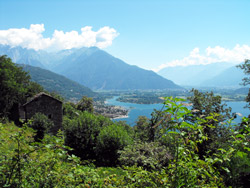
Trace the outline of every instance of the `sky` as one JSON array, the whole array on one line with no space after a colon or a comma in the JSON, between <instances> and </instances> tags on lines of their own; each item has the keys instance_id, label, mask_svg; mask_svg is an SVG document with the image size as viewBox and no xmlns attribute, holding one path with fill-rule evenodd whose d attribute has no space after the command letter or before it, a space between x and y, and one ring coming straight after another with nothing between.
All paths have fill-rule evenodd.
<instances>
[{"instance_id":1,"label":"sky","mask_svg":"<svg viewBox=\"0 0 250 188\"><path fill-rule=\"evenodd\" d=\"M129 64L138 66L145 69L157 71L169 66L184 66L213 63L218 62L228 62L238 64L246 59L250 59L250 0L131 0L14 0L0 0L0 44L15 46L38 50L57 51L65 49L96 46Z\"/></svg>"}]
</instances>

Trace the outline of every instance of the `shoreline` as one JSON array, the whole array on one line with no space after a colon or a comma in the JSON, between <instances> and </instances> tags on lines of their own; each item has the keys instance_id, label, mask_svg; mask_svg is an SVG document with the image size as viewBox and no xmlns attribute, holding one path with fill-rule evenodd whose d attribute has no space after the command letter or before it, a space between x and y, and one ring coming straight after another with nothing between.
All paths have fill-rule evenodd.
<instances>
[{"instance_id":1,"label":"shoreline","mask_svg":"<svg viewBox=\"0 0 250 188\"><path fill-rule=\"evenodd\" d=\"M110 119L113 120L118 119L122 119L129 118L129 116L127 115L123 115L116 117Z\"/></svg>"}]
</instances>

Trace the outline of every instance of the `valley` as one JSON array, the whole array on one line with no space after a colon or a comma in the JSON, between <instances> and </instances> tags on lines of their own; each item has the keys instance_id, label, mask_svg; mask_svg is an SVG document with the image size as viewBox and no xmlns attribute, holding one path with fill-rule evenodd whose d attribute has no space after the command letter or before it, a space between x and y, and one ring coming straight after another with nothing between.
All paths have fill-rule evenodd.
<instances>
[{"instance_id":1,"label":"valley","mask_svg":"<svg viewBox=\"0 0 250 188\"><path fill-rule=\"evenodd\" d=\"M14 60L21 67L30 74L31 80L43 86L45 90L61 95L67 101L76 103L84 96L93 98L95 112L103 115L112 119L124 117L128 116L129 110L123 107L106 105L105 101L115 96L118 102L138 104L160 104L164 102L163 97L171 96L185 99L191 95L190 91L193 87L203 92L208 92L213 91L215 95L221 96L223 101L244 101L248 93L249 89L241 86L239 84L244 76L244 73L232 63L215 63L207 65L196 65L185 67L184 66L170 67L163 69L156 74L155 72L142 69L136 66L132 66L100 49L96 47L65 50L57 52L35 51L35 50L18 47L12 47L5 45L0 45L0 56L5 54Z\"/></svg>"}]
</instances>

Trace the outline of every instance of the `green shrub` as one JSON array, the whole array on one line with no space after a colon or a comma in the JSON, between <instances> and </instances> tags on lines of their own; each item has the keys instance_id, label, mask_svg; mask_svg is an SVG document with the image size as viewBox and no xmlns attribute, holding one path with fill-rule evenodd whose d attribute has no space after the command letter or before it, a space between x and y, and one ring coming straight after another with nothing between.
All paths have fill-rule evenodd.
<instances>
[{"instance_id":1,"label":"green shrub","mask_svg":"<svg viewBox=\"0 0 250 188\"><path fill-rule=\"evenodd\" d=\"M51 128L54 126L53 122L50 120L49 120L47 116L41 113L36 113L31 119L28 123L27 125L36 131L34 138L35 141L41 141L44 137L45 133L49 133Z\"/></svg>"},{"instance_id":2,"label":"green shrub","mask_svg":"<svg viewBox=\"0 0 250 188\"><path fill-rule=\"evenodd\" d=\"M64 103L63 106L63 116L71 119L75 118L79 116L79 112L76 108L75 104L68 102L66 103Z\"/></svg>"},{"instance_id":3,"label":"green shrub","mask_svg":"<svg viewBox=\"0 0 250 188\"><path fill-rule=\"evenodd\" d=\"M127 146L122 150L118 151L120 155L119 160L122 165L129 166L133 166L135 165L143 167L144 169L152 171L153 170L159 170L163 167L165 166L166 167L170 159L172 158L167 149L165 146L161 146L159 143L155 142L148 143L146 142L142 143L138 142L135 143Z\"/></svg>"},{"instance_id":4,"label":"green shrub","mask_svg":"<svg viewBox=\"0 0 250 188\"><path fill-rule=\"evenodd\" d=\"M97 158L95 148L96 148L97 138L102 128L114 123L110 120L102 116L97 116L93 114L86 111L80 113L78 117L73 119L65 118L63 123L65 135L65 144L73 149L72 153L78 156L83 160L87 160L91 159L94 160Z\"/></svg>"},{"instance_id":5,"label":"green shrub","mask_svg":"<svg viewBox=\"0 0 250 188\"><path fill-rule=\"evenodd\" d=\"M123 149L126 145L130 144L132 141L131 137L128 134L124 126L113 124L103 128L97 138L96 152L99 157L99 164L109 166L113 166L117 164L118 160L118 150L119 150Z\"/></svg>"},{"instance_id":6,"label":"green shrub","mask_svg":"<svg viewBox=\"0 0 250 188\"><path fill-rule=\"evenodd\" d=\"M76 106L78 110L83 111L87 111L91 113L95 112L94 111L93 104L93 99L91 98L89 98L85 96L83 96L81 100L80 100Z\"/></svg>"}]
</instances>

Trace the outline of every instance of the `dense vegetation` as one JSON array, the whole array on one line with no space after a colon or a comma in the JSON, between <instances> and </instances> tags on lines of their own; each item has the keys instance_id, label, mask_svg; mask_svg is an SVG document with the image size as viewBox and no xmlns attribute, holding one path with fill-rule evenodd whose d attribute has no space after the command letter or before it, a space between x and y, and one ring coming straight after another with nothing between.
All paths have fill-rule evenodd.
<instances>
[{"instance_id":1,"label":"dense vegetation","mask_svg":"<svg viewBox=\"0 0 250 188\"><path fill-rule=\"evenodd\" d=\"M9 115L15 102L21 102L18 97L10 104L6 102L2 106L0 128L0 187L174 187L247 187L250 183L250 120L244 116L240 125L233 126L230 110L221 103L221 96L215 96L212 92L202 93L197 90L192 90L193 94L189 99L193 104L190 109L186 108L189 104L182 99L171 97L164 98L164 107L161 111L154 110L151 118L139 117L136 126L131 127L122 122L114 122L100 115L93 114L93 107L90 99L84 97L77 105L69 102L64 103L63 111L64 115L62 130L55 136L50 132L51 122L41 114L37 114L28 122L19 127L12 122ZM2 78L1 86L6 92L0 97L7 97L9 91L17 84L14 75L9 71L16 70L15 74L28 75L22 69L16 68L9 58L1 56L1 70L5 72ZM27 94L30 84L23 84L16 88L16 93ZM7 82L6 76L13 77L11 82ZM30 82L27 76L26 83ZM247 60L245 64L250 64Z\"/></svg>"},{"instance_id":2,"label":"dense vegetation","mask_svg":"<svg viewBox=\"0 0 250 188\"><path fill-rule=\"evenodd\" d=\"M15 111L19 103L23 103L26 102L26 99L43 90L43 88L39 85L34 82L30 81L30 77L27 72L22 71L22 68L15 66L15 64L10 60L12 59L5 57L7 56L0 56L0 111L0 117L8 117L13 120L16 120L14 116L15 116L16 112Z\"/></svg>"}]
</instances>

